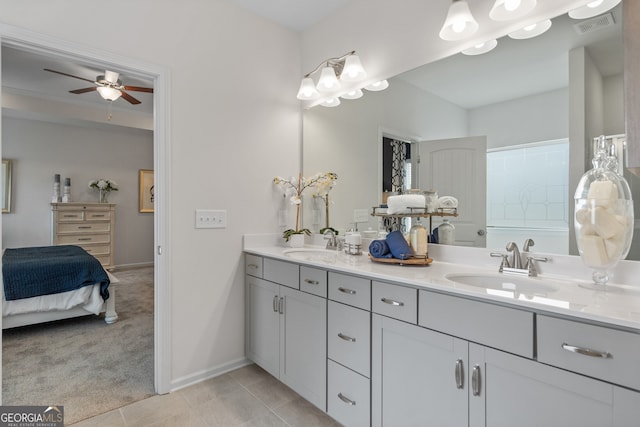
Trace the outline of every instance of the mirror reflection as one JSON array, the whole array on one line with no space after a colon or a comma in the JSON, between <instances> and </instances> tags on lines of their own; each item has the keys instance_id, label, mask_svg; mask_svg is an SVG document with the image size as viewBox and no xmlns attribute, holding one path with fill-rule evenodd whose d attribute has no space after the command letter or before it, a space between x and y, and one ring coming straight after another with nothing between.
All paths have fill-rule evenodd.
<instances>
[{"instance_id":1,"label":"mirror reflection","mask_svg":"<svg viewBox=\"0 0 640 427\"><path fill-rule=\"evenodd\" d=\"M457 227L456 244L502 248L507 241L534 237L537 252L576 254L573 233L573 193L580 177L590 166L592 139L599 135L624 136L622 13L620 4L604 19L577 21L565 15L556 17L550 30L538 37L524 40L502 38L495 49L482 55L470 56L459 54L418 68L389 79L389 88L352 101L346 100L337 108L316 107L304 112L303 169L306 175L326 170L337 173L339 178L330 196L331 226L340 230L356 226L361 230L382 228L380 219L369 216L368 221L354 224L354 211L365 209L369 211L382 202L384 191L393 190L382 186L382 150L384 138L403 141L411 146L406 179L414 189L437 190L440 196L458 197L459 216L450 220ZM433 142L452 145L467 138L486 140L486 173L479 176L459 167L456 155L448 166L425 151ZM304 224L316 232L324 226L324 213L320 205L311 200L304 208ZM638 177L626 174L637 202ZM640 259L640 249L633 244L629 259ZM434 228L443 218L433 217ZM478 183L487 184L479 190ZM502 196L502 205L496 202Z\"/></svg>"}]
</instances>

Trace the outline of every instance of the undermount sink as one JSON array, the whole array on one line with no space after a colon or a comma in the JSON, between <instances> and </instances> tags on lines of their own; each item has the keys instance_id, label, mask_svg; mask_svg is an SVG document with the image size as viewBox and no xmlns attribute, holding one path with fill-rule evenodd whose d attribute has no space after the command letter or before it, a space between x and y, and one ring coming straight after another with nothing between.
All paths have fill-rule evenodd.
<instances>
[{"instance_id":1,"label":"undermount sink","mask_svg":"<svg viewBox=\"0 0 640 427\"><path fill-rule=\"evenodd\" d=\"M487 274L448 274L444 277L454 282L466 285L483 288L497 290L507 291L516 293L541 295L557 291L558 287L552 284L536 279L526 277L512 276L504 274L497 275Z\"/></svg>"},{"instance_id":2,"label":"undermount sink","mask_svg":"<svg viewBox=\"0 0 640 427\"><path fill-rule=\"evenodd\" d=\"M283 254L288 257L298 260L311 261L330 263L335 263L338 255L338 250L330 250L318 248L295 248L291 249L283 250Z\"/></svg>"}]
</instances>

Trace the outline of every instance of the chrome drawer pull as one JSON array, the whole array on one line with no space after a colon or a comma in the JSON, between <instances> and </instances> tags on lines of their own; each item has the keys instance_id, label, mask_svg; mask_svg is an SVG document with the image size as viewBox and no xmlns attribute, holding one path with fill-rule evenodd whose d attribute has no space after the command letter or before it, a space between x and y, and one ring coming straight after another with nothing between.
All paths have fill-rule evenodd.
<instances>
[{"instance_id":1,"label":"chrome drawer pull","mask_svg":"<svg viewBox=\"0 0 640 427\"><path fill-rule=\"evenodd\" d=\"M613 356L607 352L603 352L586 348L575 346L565 343L563 343L561 347L565 350L587 356L591 357L604 358L610 358Z\"/></svg>"},{"instance_id":2,"label":"chrome drawer pull","mask_svg":"<svg viewBox=\"0 0 640 427\"><path fill-rule=\"evenodd\" d=\"M463 363L462 359L457 359L455 365L455 380L457 389L463 389L464 385L464 378Z\"/></svg>"},{"instance_id":3,"label":"chrome drawer pull","mask_svg":"<svg viewBox=\"0 0 640 427\"><path fill-rule=\"evenodd\" d=\"M279 304L278 301L278 297L276 294L273 299L273 311L277 313L278 312L278 308Z\"/></svg>"},{"instance_id":4,"label":"chrome drawer pull","mask_svg":"<svg viewBox=\"0 0 640 427\"><path fill-rule=\"evenodd\" d=\"M284 314L284 297L280 297L279 302L279 314Z\"/></svg>"},{"instance_id":5,"label":"chrome drawer pull","mask_svg":"<svg viewBox=\"0 0 640 427\"><path fill-rule=\"evenodd\" d=\"M248 264L247 267L250 268L257 269L258 267L258 265L254 264Z\"/></svg>"},{"instance_id":6,"label":"chrome drawer pull","mask_svg":"<svg viewBox=\"0 0 640 427\"><path fill-rule=\"evenodd\" d=\"M474 365L472 373L472 391L474 396L478 396L480 395L481 387L481 379L480 366L478 365Z\"/></svg>"},{"instance_id":7,"label":"chrome drawer pull","mask_svg":"<svg viewBox=\"0 0 640 427\"><path fill-rule=\"evenodd\" d=\"M341 333L337 333L338 337L346 341L351 342L356 342L356 339L348 336Z\"/></svg>"},{"instance_id":8,"label":"chrome drawer pull","mask_svg":"<svg viewBox=\"0 0 640 427\"><path fill-rule=\"evenodd\" d=\"M355 401L350 399L345 396L340 392L339 392L337 396L344 402L348 404L348 405L355 406L356 404L356 402Z\"/></svg>"},{"instance_id":9,"label":"chrome drawer pull","mask_svg":"<svg viewBox=\"0 0 640 427\"><path fill-rule=\"evenodd\" d=\"M397 306L401 307L404 306L404 303L383 297L382 299L381 297L381 301L385 303L393 306Z\"/></svg>"},{"instance_id":10,"label":"chrome drawer pull","mask_svg":"<svg viewBox=\"0 0 640 427\"><path fill-rule=\"evenodd\" d=\"M337 289L341 292L351 295L355 295L357 291L342 287L340 287Z\"/></svg>"},{"instance_id":11,"label":"chrome drawer pull","mask_svg":"<svg viewBox=\"0 0 640 427\"><path fill-rule=\"evenodd\" d=\"M310 284L315 285L319 285L319 281L308 279L304 279L304 282Z\"/></svg>"}]
</instances>

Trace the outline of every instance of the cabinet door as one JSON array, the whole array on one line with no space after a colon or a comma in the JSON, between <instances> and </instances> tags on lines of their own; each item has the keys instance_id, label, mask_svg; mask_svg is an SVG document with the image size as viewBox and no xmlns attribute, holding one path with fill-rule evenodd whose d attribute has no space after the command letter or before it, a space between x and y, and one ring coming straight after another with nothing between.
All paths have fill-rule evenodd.
<instances>
[{"instance_id":1,"label":"cabinet door","mask_svg":"<svg viewBox=\"0 0 640 427\"><path fill-rule=\"evenodd\" d=\"M280 376L279 367L279 329L280 317L278 305L279 299L279 285L251 276L245 275L247 297L246 333L247 357L277 378Z\"/></svg>"},{"instance_id":2,"label":"cabinet door","mask_svg":"<svg viewBox=\"0 0 640 427\"><path fill-rule=\"evenodd\" d=\"M470 396L471 426L511 427L516 425L520 427L558 426L569 427L600 427L613 426L614 414L614 386L606 383L516 356L484 347L484 374L482 379L485 383L484 393L485 417L478 417L474 410L473 398ZM472 343L470 364L483 364L473 360L474 348Z\"/></svg>"},{"instance_id":3,"label":"cabinet door","mask_svg":"<svg viewBox=\"0 0 640 427\"><path fill-rule=\"evenodd\" d=\"M389 427L436 426L440 427L453 426L466 426L468 422L468 399L466 379L468 356L468 345L466 341L416 326L374 314L372 320L372 425ZM456 376L456 369L460 375Z\"/></svg>"},{"instance_id":4,"label":"cabinet door","mask_svg":"<svg viewBox=\"0 0 640 427\"><path fill-rule=\"evenodd\" d=\"M284 314L281 318L281 350L280 379L303 397L326 412L326 357L327 303L326 299L282 286L280 290L284 305L283 310Z\"/></svg>"}]
</instances>

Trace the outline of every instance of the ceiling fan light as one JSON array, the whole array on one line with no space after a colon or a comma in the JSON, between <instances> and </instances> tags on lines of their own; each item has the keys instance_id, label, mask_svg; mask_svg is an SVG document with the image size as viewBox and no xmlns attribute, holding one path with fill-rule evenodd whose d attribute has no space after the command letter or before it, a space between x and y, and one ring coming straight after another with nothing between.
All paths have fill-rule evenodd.
<instances>
[{"instance_id":1,"label":"ceiling fan light","mask_svg":"<svg viewBox=\"0 0 640 427\"><path fill-rule=\"evenodd\" d=\"M346 57L344 65L340 78L341 80L350 82L353 81L358 81L362 80L366 77L366 73L364 69L358 56L354 54L352 54Z\"/></svg>"},{"instance_id":2,"label":"ceiling fan light","mask_svg":"<svg viewBox=\"0 0 640 427\"><path fill-rule=\"evenodd\" d=\"M330 66L325 66L321 72L320 78L317 84L317 90L320 92L328 92L337 90L341 86L336 76L334 68Z\"/></svg>"},{"instance_id":3,"label":"ceiling fan light","mask_svg":"<svg viewBox=\"0 0 640 427\"><path fill-rule=\"evenodd\" d=\"M340 105L341 102L339 98L335 97L337 98L330 98L323 101L320 105L327 107L335 107L339 105Z\"/></svg>"},{"instance_id":4,"label":"ceiling fan light","mask_svg":"<svg viewBox=\"0 0 640 427\"><path fill-rule=\"evenodd\" d=\"M382 81L375 82L365 86L365 89L371 91L381 91L387 88L388 88L389 84L387 80L380 80Z\"/></svg>"},{"instance_id":5,"label":"ceiling fan light","mask_svg":"<svg viewBox=\"0 0 640 427\"><path fill-rule=\"evenodd\" d=\"M363 93L361 89L355 89L350 91L349 91L342 95L340 96L343 98L348 100L352 100L361 98L363 95Z\"/></svg>"},{"instance_id":6,"label":"ceiling fan light","mask_svg":"<svg viewBox=\"0 0 640 427\"><path fill-rule=\"evenodd\" d=\"M552 23L551 20L546 20L535 24L526 26L521 29L508 34L509 37L513 39L526 39L535 37L540 35L547 31L551 27Z\"/></svg>"},{"instance_id":7,"label":"ceiling fan light","mask_svg":"<svg viewBox=\"0 0 640 427\"><path fill-rule=\"evenodd\" d=\"M574 19L585 19L593 17L604 13L616 6L622 1L620 0L594 0L587 4L573 10L569 11L569 16Z\"/></svg>"},{"instance_id":8,"label":"ceiling fan light","mask_svg":"<svg viewBox=\"0 0 640 427\"><path fill-rule=\"evenodd\" d=\"M101 87L97 87L97 90L103 99L110 101L114 101L121 97L123 93L119 90L106 86L99 86Z\"/></svg>"},{"instance_id":9,"label":"ceiling fan light","mask_svg":"<svg viewBox=\"0 0 640 427\"><path fill-rule=\"evenodd\" d=\"M319 95L312 78L308 77L302 79L299 90L297 96L298 100L312 100L318 97Z\"/></svg>"},{"instance_id":10,"label":"ceiling fan light","mask_svg":"<svg viewBox=\"0 0 640 427\"><path fill-rule=\"evenodd\" d=\"M478 29L478 24L472 15L466 1L462 0L454 0L450 7L444 24L439 34L440 38L444 40L451 41L461 40L469 37L475 33Z\"/></svg>"},{"instance_id":11,"label":"ceiling fan light","mask_svg":"<svg viewBox=\"0 0 640 427\"><path fill-rule=\"evenodd\" d=\"M537 1L535 0L496 0L489 14L490 18L496 21L506 21L521 18L535 8Z\"/></svg>"},{"instance_id":12,"label":"ceiling fan light","mask_svg":"<svg viewBox=\"0 0 640 427\"><path fill-rule=\"evenodd\" d=\"M496 47L498 43L496 39L494 39L481 43L475 45L462 51L463 54L468 55L478 55L486 53L492 50Z\"/></svg>"}]
</instances>

